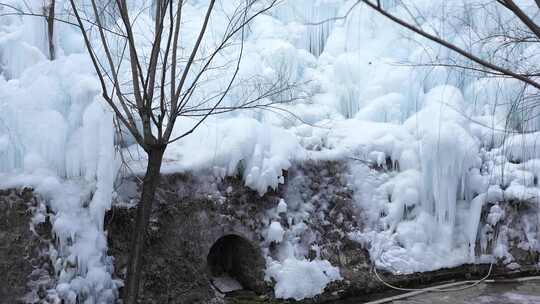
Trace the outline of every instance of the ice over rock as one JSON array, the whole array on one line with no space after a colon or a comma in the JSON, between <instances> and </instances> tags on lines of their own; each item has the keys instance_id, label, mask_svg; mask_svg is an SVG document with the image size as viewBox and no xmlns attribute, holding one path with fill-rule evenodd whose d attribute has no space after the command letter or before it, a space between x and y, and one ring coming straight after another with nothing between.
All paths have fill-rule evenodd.
<instances>
[{"instance_id":1,"label":"ice over rock","mask_svg":"<svg viewBox=\"0 0 540 304\"><path fill-rule=\"evenodd\" d=\"M225 105L233 105L246 92L251 90L249 79L263 79L268 82L290 78L301 85L302 98L268 111L254 110L211 117L192 135L169 146L163 173L205 169L218 177L241 174L246 185L262 194L284 182L284 173L294 162L309 159L339 160L348 162L355 204L362 210L363 229L349 236L365 245L377 266L398 273L433 270L477 261L475 244L481 235L480 215L486 203L493 203L486 221L493 226L504 218L504 200L511 199L538 204L540 193L535 181L540 175L537 133L507 135L503 130L510 110L504 100L513 100L521 91L520 85L508 80L479 79L444 68L409 67L395 64L404 61L422 62L454 55L427 42L417 43L416 38L363 7L354 10L346 20L336 20L318 25L307 25L346 13L354 1L317 0L285 2L256 21L247 33L240 81L225 100ZM30 16L1 16L0 21L0 167L3 187L32 186L45 197L54 213L53 229L58 238L53 258L59 277L54 293L68 303L75 303L77 297L89 303L113 303L117 298L118 283L112 279L112 260L106 255L107 246L103 226L104 212L109 208L119 162L115 153L113 118L98 95L100 89L78 32L65 25L58 25L56 36L58 59L48 61L45 22ZM330 282L340 279L339 270L323 259L306 260L306 244L298 244L295 237L308 227L301 221L288 229L272 217L266 230L267 240L279 243L279 255L275 259L267 257L267 277L276 280L276 297L300 299L317 295ZM428 31L449 30L437 16L441 8L433 1L413 1L418 10L437 28L426 26ZM221 36L227 11L234 7L235 1L223 1L223 11L217 12L207 40ZM444 8L486 23L473 25L485 30L494 25L481 15L470 16L457 2L447 4ZM508 127L534 131L540 120L532 119L526 124L512 115ZM204 1L195 1L186 7L188 18L199 19L204 13ZM271 208L281 216L288 216L302 202L288 201ZM143 38L152 21L148 11L133 26ZM523 246L539 249L534 228L527 226ZM186 19L185 44L193 43L196 23ZM380 1L398 15L409 16L394 0ZM179 134L193 126L193 119L181 119L174 131ZM498 239L493 255L508 256L505 240ZM134 171L143 169L144 159L132 159ZM223 84L210 82L207 93L219 90ZM147 6L144 0L133 2L133 11ZM451 35L458 43L465 41L459 31ZM137 47L146 50L150 47L142 38ZM40 9L41 1L31 1L31 9ZM131 146L124 149L131 152L138 150ZM21 1L8 1L19 7Z\"/></svg>"}]
</instances>

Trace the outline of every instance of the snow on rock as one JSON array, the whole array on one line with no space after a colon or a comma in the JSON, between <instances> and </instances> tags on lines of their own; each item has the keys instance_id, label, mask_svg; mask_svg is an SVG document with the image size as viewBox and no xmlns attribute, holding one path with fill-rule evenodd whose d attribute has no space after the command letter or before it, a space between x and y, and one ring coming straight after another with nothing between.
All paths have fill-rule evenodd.
<instances>
[{"instance_id":1,"label":"snow on rock","mask_svg":"<svg viewBox=\"0 0 540 304\"><path fill-rule=\"evenodd\" d=\"M33 187L36 193L45 199L52 212L52 230L56 238L56 247L51 249L51 259L55 269L57 284L56 289L47 291L50 297L57 296L67 303L74 304L83 299L87 303L114 303L118 295L119 282L112 279L113 266L112 259L107 254L107 247L106 236L103 230L103 218L105 210L109 208L111 201L107 197L108 188L96 189L95 184L105 183L113 177L102 174L95 180L63 180L44 171L40 173L22 174L10 174L2 173L2 188L23 187ZM104 163L106 165L114 167L116 164ZM100 196L99 191L104 192ZM95 195L90 202L93 193Z\"/></svg>"},{"instance_id":2,"label":"snow on rock","mask_svg":"<svg viewBox=\"0 0 540 304\"><path fill-rule=\"evenodd\" d=\"M325 260L315 260L311 261L303 259L287 258L282 262L270 261L267 267L266 275L268 279L273 278L276 282L274 289L276 298L288 299L291 298L297 300L312 297L322 293L327 284L333 281L342 279L338 269Z\"/></svg>"},{"instance_id":3,"label":"snow on rock","mask_svg":"<svg viewBox=\"0 0 540 304\"><path fill-rule=\"evenodd\" d=\"M99 87L89 60L83 53L61 56L55 61L46 61L48 49L45 38L45 23L35 17L2 17L0 24L0 60L3 64L0 79L0 172L2 178L1 188L32 186L38 195L44 198L52 213L51 222L56 241L55 247L51 249L51 258L56 276L56 289L46 291L50 300L68 303L113 303L117 300L119 283L112 279L113 266L111 258L107 254L107 244L103 224L105 211L110 208L114 182L119 164L115 154L113 116L98 97ZM64 33L60 25L57 29L66 37L74 33L70 30ZM32 1L32 9L39 9L38 2ZM59 46L59 55L64 54Z\"/></svg>"},{"instance_id":4,"label":"snow on rock","mask_svg":"<svg viewBox=\"0 0 540 304\"><path fill-rule=\"evenodd\" d=\"M36 193L44 198L52 212L52 230L56 237L56 246L52 251L51 259L55 268L57 283L56 290L47 291L51 297L55 295L67 303L73 304L83 300L87 303L113 303L117 299L119 283L112 279L113 266L111 258L107 254L107 244L103 224L105 211L110 208L114 182L119 163L114 154L112 116L97 99L84 112L80 128L82 132L77 132L78 140L87 142L87 146L70 146L67 138L62 144L70 149L88 149L84 159L79 159L84 153L70 154L59 154L61 163L56 168L47 161L51 155L38 153L41 151L55 148L58 142L54 141L40 143L40 149L31 150L24 157L23 165L19 168L13 167L12 171L3 172L0 187L5 188L28 186L34 188ZM71 172L70 179L66 180L60 173L65 171L54 169L65 168L65 163L75 163L77 169ZM22 144L33 144L33 137L21 137ZM97 153L87 153L95 149ZM37 141L43 140L36 137Z\"/></svg>"},{"instance_id":5,"label":"snow on rock","mask_svg":"<svg viewBox=\"0 0 540 304\"><path fill-rule=\"evenodd\" d=\"M287 211L287 204L284 199L280 199L280 200L277 207L277 213L279 214L288 212Z\"/></svg>"},{"instance_id":6,"label":"snow on rock","mask_svg":"<svg viewBox=\"0 0 540 304\"><path fill-rule=\"evenodd\" d=\"M285 232L280 223L275 221L270 224L270 225L267 232L266 241L280 243L283 239Z\"/></svg>"},{"instance_id":7,"label":"snow on rock","mask_svg":"<svg viewBox=\"0 0 540 304\"><path fill-rule=\"evenodd\" d=\"M240 173L244 178L246 186L256 190L263 194L270 188L276 188L278 184L283 183L283 171L289 168L293 160L302 159L304 154L296 138L286 130L270 126L266 126L253 119L246 118L212 120L198 129L195 136L190 136L169 147L165 154L166 162L163 169L164 172L191 170L207 168L212 168L217 176L223 177ZM181 128L187 128L190 124L184 125L179 124L177 132L181 132Z\"/></svg>"},{"instance_id":8,"label":"snow on rock","mask_svg":"<svg viewBox=\"0 0 540 304\"><path fill-rule=\"evenodd\" d=\"M254 21L246 35L238 79L221 105L231 107L276 82L291 81L300 87L263 99L261 103L292 99L294 103L276 103L275 107L234 112L208 118L194 133L167 146L163 173L212 169L216 176L240 175L247 186L262 194L284 182L284 173L294 162L309 159L348 160L351 187L363 229L349 235L366 246L376 266L398 273L433 270L476 261L477 240L484 251L489 240L494 243L492 252L483 254L511 259L506 227L498 239L490 239L494 225L508 216L506 202L513 201L537 207L540 200L540 156L536 145L540 120L534 113L525 119L517 114L529 110L523 105L515 112L508 101L528 93L515 81L491 78L481 79L467 73L453 73L452 69L399 66L398 62L432 63L433 58L447 58L462 63L455 55L391 24L388 20L360 5L344 20L338 19L316 26L306 24L346 14L354 1L325 0L321 1L286 1ZM114 150L113 117L97 96L100 90L79 33L63 23L54 28L58 59L48 62L45 22L32 16L3 15L8 8L0 7L0 169L3 187L29 185L46 198L55 214L53 229L58 238L55 260L58 282L55 293L67 302L114 303L118 284L111 279L112 268L103 228L103 217L110 204L118 163ZM329 282L339 279L339 270L322 259L306 260L307 244L300 244L297 237L308 229L303 221L311 206L282 201L271 210L265 242L277 242L278 255L268 258L267 277L275 280L277 297L301 299L319 294ZM440 29L459 45L467 41L467 28L439 16L442 6L432 1L421 1L413 5L425 18L418 18L430 32ZM188 105L203 103L220 91L232 73L231 68L212 69ZM205 36L203 50L217 42L237 1L221 1ZM182 48L193 44L206 7L198 1L186 4ZM463 6L449 3L445 8L459 16L467 15L477 30L490 31L495 25L485 12L508 19L506 11L469 11ZM144 13L133 22L139 50L147 53L151 15ZM538 249L538 232L531 217L523 220L524 246ZM144 154L135 145L123 149L135 157L127 161L135 173L144 171ZM172 137L183 134L197 123L197 118L180 117ZM232 47L216 58L216 66L226 66L240 49ZM396 1L382 1L395 15L410 17ZM482 208L492 204L485 223L480 223ZM130 9L137 11L148 4L137 0ZM492 51L493 45L483 42L479 53ZM29 8L40 12L41 1L31 1ZM280 225L281 216L291 221L286 230ZM119 70L122 82L129 79L129 72ZM537 53L534 47L522 51L526 56ZM22 9L22 2L13 0L6 2Z\"/></svg>"}]
</instances>

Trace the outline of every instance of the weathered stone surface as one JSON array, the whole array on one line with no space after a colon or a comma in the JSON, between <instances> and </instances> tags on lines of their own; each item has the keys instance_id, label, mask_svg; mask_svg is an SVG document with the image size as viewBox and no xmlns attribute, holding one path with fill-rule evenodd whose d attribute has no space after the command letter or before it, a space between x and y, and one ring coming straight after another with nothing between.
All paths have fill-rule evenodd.
<instances>
[{"instance_id":1,"label":"weathered stone surface","mask_svg":"<svg viewBox=\"0 0 540 304\"><path fill-rule=\"evenodd\" d=\"M39 202L28 188L21 191L13 190L0 190L0 303L4 304L25 303L34 303L43 302L46 297L46 291L51 283L50 276L50 263L46 253L48 249L48 239L50 239L50 223L46 221L34 226L31 221L34 210Z\"/></svg>"},{"instance_id":2,"label":"weathered stone surface","mask_svg":"<svg viewBox=\"0 0 540 304\"><path fill-rule=\"evenodd\" d=\"M269 224L268 212L275 209L281 198L285 199L290 209L295 205L310 206L304 211L309 214L300 220L309 228L299 237L302 244L317 244L318 249L307 252L307 259L320 257L339 267L344 280L330 284L324 294L304 303L330 301L342 297L361 295L367 300L379 297L376 293L387 292L387 288L374 277L367 252L359 243L347 239L348 233L362 228L362 210L357 210L352 199L353 191L347 188L347 165L340 162L307 162L290 169L285 175L285 184L260 196L257 192L245 187L241 177L229 177L219 181L204 174L176 174L163 176L154 208L148 236L140 303L222 303L224 298L212 287L211 278L221 271L233 276L249 290L235 293L235 303L276 303L272 298L272 282L263 281L265 264L261 248L270 256L277 256L276 247L264 241L264 230ZM48 247L51 243L51 229L44 206L29 190L0 191L0 303L47 303L46 290L54 286L54 276L48 255ZM494 236L503 234L507 238L512 256L521 267L520 272L511 271L503 265L495 265L494 276L505 277L527 273L536 274L539 257L533 250L520 247L520 240L526 237L520 227L529 224L537 225L537 208L524 203L513 202L501 205L505 213L505 218L492 228ZM118 191L118 200L106 218L110 254L115 258L116 277L124 279L129 251L129 244L135 212L134 204L138 199L137 183L127 180ZM398 276L382 273L386 281L402 287L419 287L446 280L480 278L488 271L488 265L465 265L460 267L412 275ZM286 230L295 224L284 212L276 218ZM42 224L33 225L31 219L39 210L46 219ZM491 204L486 204L481 217L484 222ZM492 249L489 240L482 250L489 253Z\"/></svg>"},{"instance_id":3,"label":"weathered stone surface","mask_svg":"<svg viewBox=\"0 0 540 304\"><path fill-rule=\"evenodd\" d=\"M253 247L240 246L236 248L243 259L242 274L239 279L246 287L259 292L266 292L266 285L263 280L264 260L258 247L259 237L256 232L261 223L257 223L252 215L257 213L257 204L252 204L253 199L260 199L255 192L248 190L241 194L231 190L223 197L219 189L196 189L197 184L190 175L171 175L163 178L158 195L158 201L153 213L151 228L148 237L146 254L144 258L145 269L142 278L141 303L207 303L215 296L210 281L211 274L206 261L211 248L220 238L233 235L243 239ZM135 209L113 208L107 215L110 254L115 257L115 267L120 278L125 276L129 247L130 230L133 224ZM234 196L235 204L230 204L226 201ZM228 179L222 186L237 182ZM226 185L224 192L230 188Z\"/></svg>"},{"instance_id":4,"label":"weathered stone surface","mask_svg":"<svg viewBox=\"0 0 540 304\"><path fill-rule=\"evenodd\" d=\"M304 222L309 228L307 233L302 236L302 242L318 244L321 257L345 270L345 275L350 267L363 271L367 270L367 253L345 236L357 226L356 211L352 203L352 193L345 185L345 166L337 162L311 162L287 171L285 184L261 196L256 192L246 187L240 177L229 177L219 181L197 178L189 174L178 174L163 176L152 218L152 227L149 233L142 286L142 303L207 303L214 295L210 280L212 274L207 259L212 247L221 238L231 235L239 236L252 245L248 247L236 246L237 254L242 257L241 275L237 275L238 280L247 288L260 293L271 293L271 284L263 280L265 264L259 245L263 243L262 231L268 225L266 213L279 203L280 198L313 205L312 216ZM137 187L126 183L124 190L120 189L120 200L107 216L110 254L115 257L115 267L120 278L124 278L129 252L129 237L136 208L125 208L126 203L137 200L137 191L126 191ZM329 291L341 290L343 282L330 286ZM292 224L282 217L281 223L286 229ZM316 252L310 252L310 258L316 258ZM277 254L270 245L270 255ZM250 248L257 249L250 253Z\"/></svg>"},{"instance_id":5,"label":"weathered stone surface","mask_svg":"<svg viewBox=\"0 0 540 304\"><path fill-rule=\"evenodd\" d=\"M317 244L318 251L310 250L306 257L312 259L319 257L328 260L340 269L343 280L329 284L324 294L310 301L329 301L342 297L363 295L367 299L377 298L377 293L389 290L374 275L367 251L360 244L349 239L347 234L362 228L362 211L357 209L353 199L352 190L347 187L347 165L341 162L307 162L290 169L285 175L285 184L261 196L256 192L245 187L241 177L229 177L222 180L216 180L199 173L197 177L187 174L178 174L163 176L152 218L152 228L149 233L147 254L145 258L146 269L143 278L141 303L210 303L217 300L210 280L216 267L209 267L207 259L212 247L222 238L231 235L241 237L250 246L244 247L237 245L234 250L242 257L246 267L236 267L243 275L237 275L243 286L256 292L245 299L272 299L272 282L263 282L264 263L259 247L264 247L269 256L276 257L278 249L264 241L264 230L269 224L268 212L275 209L281 198L285 198L289 209L299 205L309 206L307 216L301 220L308 228L300 237L300 244ZM137 191L120 191L119 201L107 217L110 253L114 257L118 276L123 279L129 250L128 243L135 209L125 208L126 203L137 201ZM388 273L381 273L387 282L404 287L424 286L446 280L479 278L486 274L488 265L466 265L459 267L418 274L395 276ZM538 255L518 248L516 243L511 243L515 248L511 251L515 258L521 262L524 270L534 273L535 267L528 270L527 265L538 264ZM509 226L520 225L522 211L517 211L502 224ZM288 229L295 223L283 213L278 219L283 228ZM493 275L514 275L503 265L496 265ZM236 258L227 253L230 265L238 264ZM221 254L233 250L229 248L221 250ZM126 189L137 188L127 184ZM256 248L251 254L247 248ZM260 292L267 297L260 298Z\"/></svg>"}]
</instances>

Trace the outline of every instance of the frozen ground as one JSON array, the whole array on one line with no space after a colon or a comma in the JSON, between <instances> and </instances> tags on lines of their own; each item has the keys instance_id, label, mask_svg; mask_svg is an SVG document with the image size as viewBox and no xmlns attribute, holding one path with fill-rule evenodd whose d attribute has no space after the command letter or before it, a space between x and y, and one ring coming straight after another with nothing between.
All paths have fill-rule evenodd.
<instances>
[{"instance_id":1,"label":"frozen ground","mask_svg":"<svg viewBox=\"0 0 540 304\"><path fill-rule=\"evenodd\" d=\"M461 62L456 56L395 27L360 5L347 18L316 25L308 24L347 13L354 1L328 0L290 0L252 22L247 36L239 80L224 103L231 106L252 87L284 78L303 85L292 93L301 98L274 111L253 110L212 117L190 136L168 147L163 172L210 169L219 177L242 172L246 185L262 193L283 181L282 172L294 162L306 159L338 159L350 161L350 185L361 213L364 229L349 236L365 245L377 266L398 273L424 271L499 258L511 261L506 238L494 238L488 227L480 227L480 212L486 203L493 204L487 219L492 226L505 217L503 204L511 200L526 202L537 209L539 201L540 150L536 149L539 121L536 108L511 113L510 102L523 94L532 94L519 83L506 79L489 78L441 67L404 64L429 62L435 58L448 58ZM56 215L52 226L58 238L54 265L59 271L57 289L49 292L71 304L77 296L89 303L113 303L120 283L111 279L112 264L107 254L102 220L114 194L114 182L123 174L143 171L144 155L127 138L122 148L115 146L113 118L99 96L99 87L77 29L59 22L55 31L58 60L48 61L44 20L30 16L1 15L0 20L0 164L3 187L30 185L47 199ZM338 269L323 260L307 261L304 249L293 243L295 233L271 223L265 236L283 247L279 260L268 259L267 277L275 279L277 296L301 298L319 294L327 283L340 278ZM425 27L451 37L457 43L467 43L471 32L491 32L496 24L491 12L504 20L509 14L490 5L487 1L407 1L413 4ZM186 7L185 45L193 44L192 31L204 13L206 0L193 0ZM522 248L539 250L538 213L531 213L523 230ZM222 1L222 7L213 17L205 45L212 45L236 1ZM517 52L535 66L538 61L538 46L534 44ZM144 36L152 15L143 9L134 27ZM220 84L210 78L193 103L220 88ZM9 0L14 6L39 11L42 1ZM191 118L181 118L175 131L179 134L197 122ZM398 15L410 17L394 0L381 1ZM495 47L490 43L468 45L487 56ZM68 2L58 0L57 15L67 19ZM471 10L470 4L488 3L486 10ZM294 284L297 277L310 278L309 285ZM133 11L146 7L143 0L133 2ZM231 48L218 65L239 51ZM286 201L275 212L289 212ZM487 242L495 243L493 252L487 252ZM140 50L149 49L141 38ZM457 18L441 18L452 12ZM128 162L122 166L120 152ZM125 70L120 77L129 77Z\"/></svg>"},{"instance_id":2,"label":"frozen ground","mask_svg":"<svg viewBox=\"0 0 540 304\"><path fill-rule=\"evenodd\" d=\"M520 283L497 283L481 284L475 287L455 292L441 292L427 293L391 302L394 304L507 304L511 303L528 304L536 304L540 303L540 289L536 280ZM336 304L350 304L359 303L359 300L355 298L336 302ZM394 296L398 294L391 294Z\"/></svg>"},{"instance_id":3,"label":"frozen ground","mask_svg":"<svg viewBox=\"0 0 540 304\"><path fill-rule=\"evenodd\" d=\"M450 304L505 304L509 303L532 304L536 304L540 303L540 289L537 280L522 284L484 284L474 288L460 292L438 293L434 293L417 296L409 299L397 301L393 302L396 304Z\"/></svg>"}]
</instances>

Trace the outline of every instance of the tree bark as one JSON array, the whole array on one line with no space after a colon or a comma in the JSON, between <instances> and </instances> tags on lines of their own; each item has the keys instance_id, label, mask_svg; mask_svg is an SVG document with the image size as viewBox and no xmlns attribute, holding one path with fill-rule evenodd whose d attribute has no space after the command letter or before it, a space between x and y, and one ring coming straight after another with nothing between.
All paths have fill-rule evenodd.
<instances>
[{"instance_id":1,"label":"tree bark","mask_svg":"<svg viewBox=\"0 0 540 304\"><path fill-rule=\"evenodd\" d=\"M158 147L156 148L151 148L148 153L148 161L147 170L143 182L141 198L137 208L137 215L135 225L133 229L133 238L131 244L131 249L128 264L126 283L124 287L124 304L136 304L137 300L142 267L143 265L142 261L145 249L146 235L156 191L160 178L160 172L162 160L165 149L164 147Z\"/></svg>"},{"instance_id":2,"label":"tree bark","mask_svg":"<svg viewBox=\"0 0 540 304\"><path fill-rule=\"evenodd\" d=\"M55 0L51 0L46 10L48 11L46 13L48 38L49 54L49 58L50 60L54 60L56 56L55 57L54 35L54 31L55 9Z\"/></svg>"}]
</instances>

